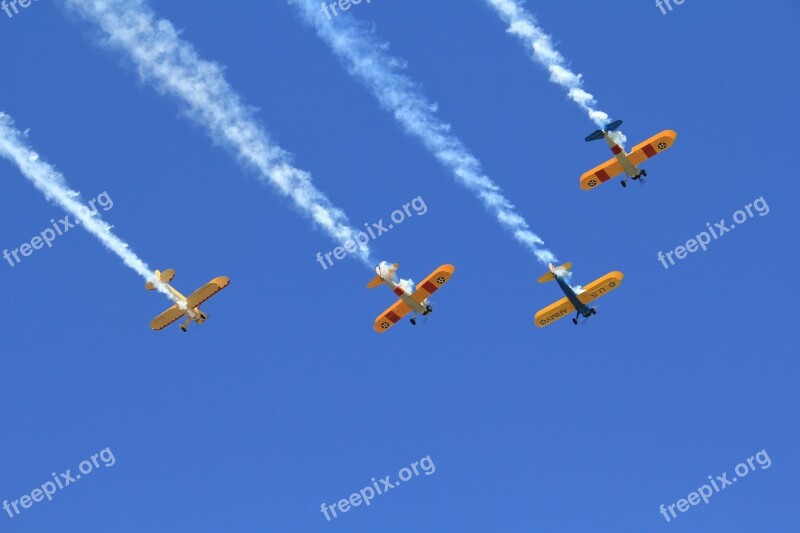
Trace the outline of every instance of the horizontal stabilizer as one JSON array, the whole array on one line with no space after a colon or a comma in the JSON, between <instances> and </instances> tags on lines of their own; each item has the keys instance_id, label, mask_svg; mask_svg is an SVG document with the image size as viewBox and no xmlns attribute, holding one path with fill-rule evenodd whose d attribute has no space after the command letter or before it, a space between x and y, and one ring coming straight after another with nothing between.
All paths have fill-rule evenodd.
<instances>
[{"instance_id":1,"label":"horizontal stabilizer","mask_svg":"<svg viewBox=\"0 0 800 533\"><path fill-rule=\"evenodd\" d=\"M597 130L585 138L585 141L588 142L603 139L605 134L602 130Z\"/></svg>"},{"instance_id":2,"label":"horizontal stabilizer","mask_svg":"<svg viewBox=\"0 0 800 533\"><path fill-rule=\"evenodd\" d=\"M380 276L376 276L368 283L367 287L368 289L372 289L380 285L383 281L383 280Z\"/></svg>"},{"instance_id":3,"label":"horizontal stabilizer","mask_svg":"<svg viewBox=\"0 0 800 533\"><path fill-rule=\"evenodd\" d=\"M164 283L168 283L174 278L175 274L175 269L168 269L163 272L156 270L154 273L154 280ZM148 281L144 287L148 290L155 290L155 285L152 281Z\"/></svg>"},{"instance_id":4,"label":"horizontal stabilizer","mask_svg":"<svg viewBox=\"0 0 800 533\"><path fill-rule=\"evenodd\" d=\"M539 283L545 283L554 280L556 275L564 272L570 270L572 266L572 262L568 262L559 267L554 267L551 262L549 266L551 271L543 275L536 281Z\"/></svg>"},{"instance_id":5,"label":"horizontal stabilizer","mask_svg":"<svg viewBox=\"0 0 800 533\"><path fill-rule=\"evenodd\" d=\"M623 124L623 120L616 120L606 126L606 132L612 132L618 130L621 125Z\"/></svg>"}]
</instances>

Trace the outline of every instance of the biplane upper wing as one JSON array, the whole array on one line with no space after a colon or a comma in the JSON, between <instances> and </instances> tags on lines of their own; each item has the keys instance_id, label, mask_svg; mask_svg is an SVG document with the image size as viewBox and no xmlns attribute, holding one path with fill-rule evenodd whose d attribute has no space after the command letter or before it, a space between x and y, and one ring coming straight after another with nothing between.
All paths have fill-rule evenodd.
<instances>
[{"instance_id":1,"label":"biplane upper wing","mask_svg":"<svg viewBox=\"0 0 800 533\"><path fill-rule=\"evenodd\" d=\"M634 147L628 155L629 160L635 167L652 157L672 146L677 137L677 133L672 130L666 130L657 134Z\"/></svg>"},{"instance_id":2,"label":"biplane upper wing","mask_svg":"<svg viewBox=\"0 0 800 533\"><path fill-rule=\"evenodd\" d=\"M386 331L399 321L411 311L411 307L407 303L402 300L398 300L395 304L390 307L375 319L374 330L379 333L382 333Z\"/></svg>"},{"instance_id":3,"label":"biplane upper wing","mask_svg":"<svg viewBox=\"0 0 800 533\"><path fill-rule=\"evenodd\" d=\"M607 293L617 288L620 284L623 278L623 273L618 271L613 271L590 283L584 287L584 292L578 293L578 298L583 304L587 304L593 301Z\"/></svg>"},{"instance_id":4,"label":"biplane upper wing","mask_svg":"<svg viewBox=\"0 0 800 533\"><path fill-rule=\"evenodd\" d=\"M223 276L214 279L190 295L187 299L187 306L189 309L193 309L201 304L226 287L227 287L230 282L230 278Z\"/></svg>"},{"instance_id":5,"label":"biplane upper wing","mask_svg":"<svg viewBox=\"0 0 800 533\"><path fill-rule=\"evenodd\" d=\"M421 282L417 286L416 290L410 295L413 300L420 304L449 280L454 272L455 268L453 265L445 264L440 267Z\"/></svg>"},{"instance_id":6,"label":"biplane upper wing","mask_svg":"<svg viewBox=\"0 0 800 533\"><path fill-rule=\"evenodd\" d=\"M565 297L542 309L536 313L534 321L538 327L544 327L575 311L575 308L571 302Z\"/></svg>"},{"instance_id":7,"label":"biplane upper wing","mask_svg":"<svg viewBox=\"0 0 800 533\"><path fill-rule=\"evenodd\" d=\"M583 190L590 190L598 185L607 181L625 171L622 165L616 158L612 158L582 175L580 181L580 185Z\"/></svg>"},{"instance_id":8,"label":"biplane upper wing","mask_svg":"<svg viewBox=\"0 0 800 533\"><path fill-rule=\"evenodd\" d=\"M185 315L184 311L180 309L177 305L174 305L168 309L153 320L150 325L152 329L157 331L165 328Z\"/></svg>"}]
</instances>

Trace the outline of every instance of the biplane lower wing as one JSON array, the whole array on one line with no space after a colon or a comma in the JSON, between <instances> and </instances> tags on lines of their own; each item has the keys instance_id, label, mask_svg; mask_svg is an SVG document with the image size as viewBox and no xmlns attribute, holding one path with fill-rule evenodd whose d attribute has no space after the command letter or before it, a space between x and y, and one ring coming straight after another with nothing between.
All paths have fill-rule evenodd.
<instances>
[{"instance_id":1,"label":"biplane lower wing","mask_svg":"<svg viewBox=\"0 0 800 533\"><path fill-rule=\"evenodd\" d=\"M582 175L580 181L580 187L584 190L589 190L607 181L624 172L623 166L616 158L612 158Z\"/></svg>"},{"instance_id":2,"label":"biplane lower wing","mask_svg":"<svg viewBox=\"0 0 800 533\"><path fill-rule=\"evenodd\" d=\"M677 138L677 133L672 130L664 130L634 147L628 155L628 160L635 166L637 166L655 155L670 148Z\"/></svg>"},{"instance_id":3,"label":"biplane lower wing","mask_svg":"<svg viewBox=\"0 0 800 533\"><path fill-rule=\"evenodd\" d=\"M418 303L422 304L422 302L435 292L449 280L454 272L455 268L453 265L446 264L441 266L434 272L417 285L416 290L411 294L411 298Z\"/></svg>"},{"instance_id":4,"label":"biplane lower wing","mask_svg":"<svg viewBox=\"0 0 800 533\"><path fill-rule=\"evenodd\" d=\"M385 332L398 322L412 310L410 306L405 301L399 300L379 316L376 319L373 327L376 332L381 333Z\"/></svg>"},{"instance_id":5,"label":"biplane lower wing","mask_svg":"<svg viewBox=\"0 0 800 533\"><path fill-rule=\"evenodd\" d=\"M584 291L577 295L578 299L585 305L610 292L619 286L623 278L623 273L618 271L613 271L598 279L590 283L584 287Z\"/></svg>"},{"instance_id":6,"label":"biplane lower wing","mask_svg":"<svg viewBox=\"0 0 800 533\"><path fill-rule=\"evenodd\" d=\"M154 319L151 323L151 329L158 331L165 328L179 319L186 313L176 305L173 306Z\"/></svg>"},{"instance_id":7,"label":"biplane lower wing","mask_svg":"<svg viewBox=\"0 0 800 533\"><path fill-rule=\"evenodd\" d=\"M534 321L538 327L545 327L575 311L575 308L571 302L565 297L550 305L544 308L536 313Z\"/></svg>"},{"instance_id":8,"label":"biplane lower wing","mask_svg":"<svg viewBox=\"0 0 800 533\"><path fill-rule=\"evenodd\" d=\"M229 285L230 279L225 276L221 276L214 279L190 295L187 299L187 307L192 310L204 302Z\"/></svg>"}]
</instances>

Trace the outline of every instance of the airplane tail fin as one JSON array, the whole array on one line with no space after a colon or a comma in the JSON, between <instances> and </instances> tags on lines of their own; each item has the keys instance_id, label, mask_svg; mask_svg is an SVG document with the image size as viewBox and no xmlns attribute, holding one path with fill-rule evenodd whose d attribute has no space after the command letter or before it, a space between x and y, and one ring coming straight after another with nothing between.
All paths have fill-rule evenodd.
<instances>
[{"instance_id":1,"label":"airplane tail fin","mask_svg":"<svg viewBox=\"0 0 800 533\"><path fill-rule=\"evenodd\" d=\"M390 266L386 263L381 263L375 268L376 276L371 279L367 286L368 289L372 289L382 284L385 276L392 277L393 273L397 268L397 264Z\"/></svg>"},{"instance_id":2,"label":"airplane tail fin","mask_svg":"<svg viewBox=\"0 0 800 533\"><path fill-rule=\"evenodd\" d=\"M399 265L396 263L390 265L384 262L377 266L375 270L377 275L368 283L367 287L370 289L374 288L382 284L384 279L392 279Z\"/></svg>"},{"instance_id":3,"label":"airplane tail fin","mask_svg":"<svg viewBox=\"0 0 800 533\"><path fill-rule=\"evenodd\" d=\"M537 283L544 283L555 280L555 276L558 275L558 271L562 272L570 270L572 266L572 263L568 262L558 267L554 267L552 263L549 264L549 269L551 271L547 273L538 278Z\"/></svg>"},{"instance_id":4,"label":"airplane tail fin","mask_svg":"<svg viewBox=\"0 0 800 533\"><path fill-rule=\"evenodd\" d=\"M604 138L606 133L616 131L623 124L623 120L617 120L610 123L602 130L598 129L585 138L585 142L589 142L602 139Z\"/></svg>"},{"instance_id":5,"label":"airplane tail fin","mask_svg":"<svg viewBox=\"0 0 800 533\"><path fill-rule=\"evenodd\" d=\"M168 283L174 278L175 274L175 270L172 269L168 269L163 272L156 270L154 273L154 280L164 283ZM148 281L144 287L148 290L155 290L155 285L152 281Z\"/></svg>"},{"instance_id":6,"label":"airplane tail fin","mask_svg":"<svg viewBox=\"0 0 800 533\"><path fill-rule=\"evenodd\" d=\"M599 140L604 138L605 132L601 130L598 129L584 139L586 140L584 141L589 142Z\"/></svg>"}]
</instances>

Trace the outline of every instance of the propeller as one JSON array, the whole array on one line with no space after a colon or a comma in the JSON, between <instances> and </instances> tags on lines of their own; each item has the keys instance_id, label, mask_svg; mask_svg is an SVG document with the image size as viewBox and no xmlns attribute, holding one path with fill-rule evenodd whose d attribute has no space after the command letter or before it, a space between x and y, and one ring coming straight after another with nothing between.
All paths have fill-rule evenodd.
<instances>
[{"instance_id":1,"label":"propeller","mask_svg":"<svg viewBox=\"0 0 800 533\"><path fill-rule=\"evenodd\" d=\"M429 300L427 304L432 310L435 309L436 305L434 302L432 302ZM429 313L423 316L423 320L422 322L424 325L427 321L432 311Z\"/></svg>"},{"instance_id":2,"label":"propeller","mask_svg":"<svg viewBox=\"0 0 800 533\"><path fill-rule=\"evenodd\" d=\"M193 331L198 329L200 324L192 320L190 323L190 327ZM214 314L208 313L206 313L206 321L210 319L213 315Z\"/></svg>"},{"instance_id":3,"label":"propeller","mask_svg":"<svg viewBox=\"0 0 800 533\"><path fill-rule=\"evenodd\" d=\"M582 322L582 326L583 324L585 326L588 321L588 318L590 317L584 317ZM596 313L598 306L595 305L593 308L595 312Z\"/></svg>"}]
</instances>

